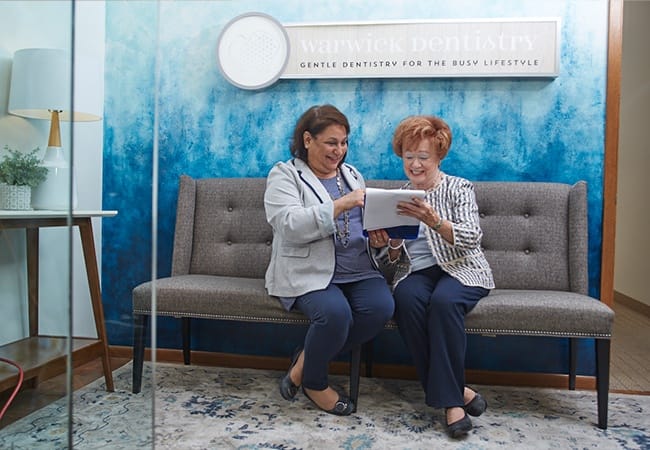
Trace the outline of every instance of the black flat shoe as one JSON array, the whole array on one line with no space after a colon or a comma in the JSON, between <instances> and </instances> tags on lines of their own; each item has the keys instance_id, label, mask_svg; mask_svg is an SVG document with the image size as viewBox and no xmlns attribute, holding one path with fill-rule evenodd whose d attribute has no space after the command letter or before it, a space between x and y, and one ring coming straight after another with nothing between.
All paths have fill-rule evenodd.
<instances>
[{"instance_id":1,"label":"black flat shoe","mask_svg":"<svg viewBox=\"0 0 650 450\"><path fill-rule=\"evenodd\" d=\"M464 406L466 413L472 416L477 417L484 413L487 408L487 401L477 392L475 392L475 396L469 403Z\"/></svg>"},{"instance_id":2,"label":"black flat shoe","mask_svg":"<svg viewBox=\"0 0 650 450\"><path fill-rule=\"evenodd\" d=\"M329 410L327 410L321 407L308 395L306 391L303 386L302 390L305 396L316 406L320 409L330 414L341 416L346 416L351 414L355 411L355 407L353 403L349 398L345 397L339 395L339 398L333 408Z\"/></svg>"},{"instance_id":3,"label":"black flat shoe","mask_svg":"<svg viewBox=\"0 0 650 450\"><path fill-rule=\"evenodd\" d=\"M465 436L472 428L472 423L468 415L466 413L463 418L451 424L447 424L447 432L449 436L455 439Z\"/></svg>"},{"instance_id":4,"label":"black flat shoe","mask_svg":"<svg viewBox=\"0 0 650 450\"><path fill-rule=\"evenodd\" d=\"M291 371L295 365L298 359L301 352L302 352L302 348L299 348L294 351L292 358L291 364L286 374L280 381L279 389L282 396L285 400L292 400L296 395L299 389L299 386L294 384L290 377Z\"/></svg>"}]
</instances>

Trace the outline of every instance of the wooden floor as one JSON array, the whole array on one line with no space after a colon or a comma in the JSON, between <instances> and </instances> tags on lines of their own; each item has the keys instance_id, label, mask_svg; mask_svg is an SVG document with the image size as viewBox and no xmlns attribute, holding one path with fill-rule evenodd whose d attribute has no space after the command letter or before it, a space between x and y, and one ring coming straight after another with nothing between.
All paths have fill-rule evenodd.
<instances>
[{"instance_id":1,"label":"wooden floor","mask_svg":"<svg viewBox=\"0 0 650 450\"><path fill-rule=\"evenodd\" d=\"M650 395L650 317L645 316L622 304L616 304L614 308L616 313L612 346L612 356L610 368L610 392L629 393ZM25 387L19 394L9 407L0 423L0 429L56 400L64 397L66 392L65 375L60 375L39 384L37 388ZM101 361L99 360L83 365L74 370L73 386L75 390L103 376ZM116 369L129 362L129 358L111 358L112 368ZM0 394L0 408L4 406L11 392L10 390Z\"/></svg>"},{"instance_id":2,"label":"wooden floor","mask_svg":"<svg viewBox=\"0 0 650 450\"><path fill-rule=\"evenodd\" d=\"M639 313L625 304L615 302L614 306L615 314L613 337L611 351L610 374L610 392L635 392L650 395L650 317Z\"/></svg>"}]
</instances>

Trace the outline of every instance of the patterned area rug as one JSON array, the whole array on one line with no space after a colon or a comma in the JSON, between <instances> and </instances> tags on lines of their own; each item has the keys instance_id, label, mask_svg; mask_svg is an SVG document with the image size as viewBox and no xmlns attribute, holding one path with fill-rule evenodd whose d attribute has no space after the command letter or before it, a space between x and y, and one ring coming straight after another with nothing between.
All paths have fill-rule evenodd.
<instances>
[{"instance_id":1,"label":"patterned area rug","mask_svg":"<svg viewBox=\"0 0 650 450\"><path fill-rule=\"evenodd\" d=\"M413 381L362 378L359 411L348 417L337 417L318 410L300 393L293 402L283 401L276 386L282 373L275 371L157 364L155 373L157 389L152 403L151 367L147 365L143 393L135 395L131 393L131 364L114 371L116 392L105 392L103 378L74 393L73 433L71 439L74 449L132 449L153 448L164 449L423 449L439 448L488 449L532 448L591 449L650 449L650 396L610 394L608 431L595 427L597 417L596 392L479 386L490 407L483 416L473 419L474 428L464 440L453 441L444 434L444 412L424 406L419 384ZM62 399L0 430L0 449L62 449L68 446L66 401ZM346 387L346 377L336 376L332 381ZM155 433L152 437L152 423L155 423ZM152 404L156 405L152 420Z\"/></svg>"}]
</instances>

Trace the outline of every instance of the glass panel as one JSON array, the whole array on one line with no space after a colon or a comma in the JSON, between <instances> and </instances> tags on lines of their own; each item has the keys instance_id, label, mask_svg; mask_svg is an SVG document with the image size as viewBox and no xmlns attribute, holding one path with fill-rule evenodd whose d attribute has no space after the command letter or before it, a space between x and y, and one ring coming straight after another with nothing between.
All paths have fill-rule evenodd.
<instances>
[{"instance_id":1,"label":"glass panel","mask_svg":"<svg viewBox=\"0 0 650 450\"><path fill-rule=\"evenodd\" d=\"M6 164L0 172L4 183L26 183L29 187L27 205L19 205L7 200L7 190L0 193L0 316L4 318L0 333L0 357L4 358L0 370L0 386L5 409L2 426L8 428L33 411L44 408L54 401L59 407L51 419L62 429L71 430L71 405L72 367L71 350L84 349L88 342L71 339L71 335L93 336L91 307L76 306L89 304L88 287L77 289L86 280L78 230L71 227L72 197L72 129L69 119L72 108L71 84L72 78L72 1L42 2L0 1L0 144L0 161L11 155L10 149L28 157L34 149L35 167L23 166L28 169L26 180L15 177L10 182L11 168ZM13 447L12 435L4 431L0 448ZM9 394L20 384L24 389L15 399ZM14 446L28 448L30 443L18 440ZM65 445L70 434L66 433L60 442ZM22 383L17 371L22 369L24 377ZM38 178L39 168L44 178ZM23 434L15 439L26 439Z\"/></svg>"},{"instance_id":2,"label":"glass panel","mask_svg":"<svg viewBox=\"0 0 650 450\"><path fill-rule=\"evenodd\" d=\"M73 99L74 119L70 123L72 130L72 155L75 180L73 187L77 196L75 220L83 220L92 236L82 233L80 242L75 235L75 243L80 244L73 255L74 269L73 302L74 335L90 337L100 342L90 353L92 361L84 371L75 370L73 401L73 427L71 437L71 445L91 445L95 443L117 442L110 427L102 427L103 420L119 421L115 408L118 402L109 400L129 395L131 389L130 376L130 358L127 354L109 359L108 344L112 327L130 328L132 324L130 318L108 316L102 296L104 280L102 266L104 247L102 238L105 224L115 220L121 212L104 203L103 190L104 131L106 121L104 109L105 91L104 86L105 70L105 24L106 6L104 2L91 2L73 1L72 5L74 28L73 57L74 79ZM103 408L92 408L92 402L102 403ZM143 407L139 412L142 418L149 413ZM94 257L84 257L95 253ZM117 394L110 394L113 389Z\"/></svg>"},{"instance_id":3,"label":"glass panel","mask_svg":"<svg viewBox=\"0 0 650 450\"><path fill-rule=\"evenodd\" d=\"M45 379L59 372L59 383L47 391L32 389L32 411L56 400L61 406L53 416L65 432L52 447L89 446L114 438L138 443L137 447L152 447L155 429L155 362L146 361L141 393L132 395L131 347L133 332L131 290L140 283L170 274L178 174L187 172L199 176L264 176L273 162L286 158L285 134L293 127L291 112L297 106L325 93L333 103L350 104L358 118L370 114L355 93L362 83L365 97L379 99L403 92L403 82L385 82L374 92L369 81L287 81L268 91L250 92L232 89L216 72L214 47L220 26L241 12L261 9L286 21L338 19L330 3L310 4L308 9L294 8L299 2L166 2L157 1L101 2L61 0L57 1L0 1L0 158L6 154L5 145L24 154L37 147L39 159L47 158L63 176L62 190L48 189L46 194L58 193L65 206L49 204L65 222L47 222L47 229L38 228L43 222L21 222L6 211L0 211L0 315L4 320L0 332L0 357L30 364L40 353L66 355L83 346L86 350L76 354L75 366L91 360L90 367L73 375L71 357L41 373ZM58 85L48 93L64 92L66 86L74 86L60 109L86 114L59 118L60 144L50 146L50 114L40 119L8 112L12 72L16 51L32 48L60 49L72 56ZM162 317L158 319L161 335L156 335L156 319L151 320L148 345L154 355L158 342L163 349L179 349L179 321ZM207 328L195 330L198 350L226 352L258 347L252 340L216 339ZM597 5L595 14L581 16L578 25L562 1L549 9L569 19L566 23L582 32L581 21L590 23L586 30L596 30L606 8L602 2L577 2L580 10ZM476 82L459 80L451 90L422 80L411 83L419 92L461 93ZM379 14L378 20L385 18L431 17L431 13L400 6ZM121 424L114 406L127 398L130 410L138 410L137 423ZM0 391L11 391L16 382L15 369L2 363L0 367ZM64 338L45 338L39 346L14 349L13 344L39 334ZM106 333L117 355L108 366L106 346L94 341ZM350 20L365 18L368 6L363 1L348 11ZM9 420L0 421L0 448L12 448L7 434ZM389 173L375 170L375 161L360 151L357 156L375 176ZM248 128L263 121L274 126L249 133ZM547 10L524 5L516 10L536 14ZM41 70L30 72L52 78L53 66ZM602 34L592 32L596 48L604 43ZM39 273L27 270L30 254ZM108 394L111 379L115 387L114 403ZM101 210L115 210L118 214L102 217ZM463 17L463 10L456 8L449 16ZM114 416L105 428L101 417ZM17 442L14 447L30 449L30 445ZM72 223L74 208L76 218L90 220ZM35 281L37 289L29 289L29 281ZM174 431L160 428L159 435ZM10 406L7 418L16 413ZM93 228L78 227L89 222ZM32 242L31 253L25 243Z\"/></svg>"},{"instance_id":4,"label":"glass panel","mask_svg":"<svg viewBox=\"0 0 650 450\"><path fill-rule=\"evenodd\" d=\"M0 162L9 154L4 145L25 155L35 148L37 165L46 167L47 178L30 190L32 211L6 211L4 191L0 192L0 316L5 319L0 331L0 406L7 408L0 424L0 448L32 448L46 436L52 447L71 448L112 438L110 429L100 434L103 416L113 413L105 400L112 388L122 397L131 395L130 355L109 361L106 334L110 328L132 329L131 315L104 315L101 295L102 227L106 221L114 220L112 213L105 214L103 197L104 119L105 2L62 1L0 1ZM24 417L33 412L47 415L48 429L37 435L28 431L32 418ZM24 369L23 390L8 407L7 402L19 380L18 370L12 363ZM152 417L149 404L139 410L140 418ZM108 405L103 408L95 408L88 397ZM137 431L139 437L152 433L151 427ZM21 83L28 81L34 84L20 89ZM11 70L23 67L15 77Z\"/></svg>"},{"instance_id":5,"label":"glass panel","mask_svg":"<svg viewBox=\"0 0 650 450\"><path fill-rule=\"evenodd\" d=\"M116 364L125 364L115 370L116 390L122 395L132 393L133 363L131 359L134 331L132 291L135 287L156 277L156 249L157 231L156 188L158 184L156 142L157 81L156 64L157 44L158 2L146 1L105 2L104 85L104 129L102 205L105 210L118 210L116 217L103 220L103 269L102 278L107 330L111 344L129 351L124 358L115 358ZM140 391L129 398L130 410L138 409L138 425L131 428L112 421L124 435L119 436L133 446L153 446L154 420L154 366L149 355L155 355L156 337L156 318L150 320L144 338L146 351ZM85 7L91 2L77 2Z\"/></svg>"}]
</instances>

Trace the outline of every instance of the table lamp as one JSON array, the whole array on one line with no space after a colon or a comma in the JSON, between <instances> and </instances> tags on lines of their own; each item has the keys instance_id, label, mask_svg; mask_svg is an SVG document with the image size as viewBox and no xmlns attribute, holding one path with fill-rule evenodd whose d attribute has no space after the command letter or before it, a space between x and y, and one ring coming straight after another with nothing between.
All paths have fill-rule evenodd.
<instances>
[{"instance_id":1,"label":"table lamp","mask_svg":"<svg viewBox=\"0 0 650 450\"><path fill-rule=\"evenodd\" d=\"M64 49L29 48L16 51L13 60L8 113L27 118L50 120L50 127L48 145L42 162L43 166L48 168L48 175L45 181L32 190L32 205L33 209L58 210L76 209L77 205L76 181L71 169L72 165L61 144L60 121L96 121L102 118L94 114L72 111L73 100L71 96L72 70L71 58Z\"/></svg>"}]
</instances>

